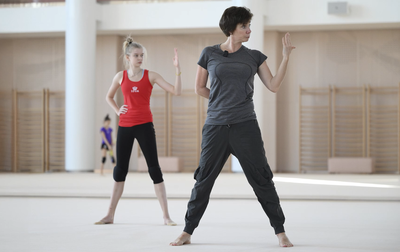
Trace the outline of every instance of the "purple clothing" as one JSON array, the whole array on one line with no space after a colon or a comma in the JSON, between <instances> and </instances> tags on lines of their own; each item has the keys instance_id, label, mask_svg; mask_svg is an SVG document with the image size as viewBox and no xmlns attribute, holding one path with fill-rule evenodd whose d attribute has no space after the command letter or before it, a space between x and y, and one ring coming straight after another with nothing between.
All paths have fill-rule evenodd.
<instances>
[{"instance_id":1,"label":"purple clothing","mask_svg":"<svg viewBox=\"0 0 400 252\"><path fill-rule=\"evenodd\" d=\"M109 144L112 144L112 128L108 127L108 129L107 129L103 127L102 127L100 131L100 132L104 132L104 134ZM102 139L102 144L106 144L103 138Z\"/></svg>"}]
</instances>

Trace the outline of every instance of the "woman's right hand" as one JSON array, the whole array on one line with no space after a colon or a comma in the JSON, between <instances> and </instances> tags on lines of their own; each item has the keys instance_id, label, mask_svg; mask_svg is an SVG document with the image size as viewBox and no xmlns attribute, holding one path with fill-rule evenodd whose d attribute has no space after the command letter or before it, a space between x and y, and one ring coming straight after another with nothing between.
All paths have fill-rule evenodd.
<instances>
[{"instance_id":1,"label":"woman's right hand","mask_svg":"<svg viewBox=\"0 0 400 252\"><path fill-rule=\"evenodd\" d=\"M118 112L118 116L122 115L120 114L125 114L128 110L127 105L122 105L124 106L121 106Z\"/></svg>"}]
</instances>

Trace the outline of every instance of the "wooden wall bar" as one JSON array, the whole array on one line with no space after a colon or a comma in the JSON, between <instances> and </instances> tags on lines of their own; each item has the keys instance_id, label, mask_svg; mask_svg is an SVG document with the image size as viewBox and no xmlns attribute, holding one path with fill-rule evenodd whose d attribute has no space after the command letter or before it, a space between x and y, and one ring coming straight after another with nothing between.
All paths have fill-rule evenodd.
<instances>
[{"instance_id":1,"label":"wooden wall bar","mask_svg":"<svg viewBox=\"0 0 400 252\"><path fill-rule=\"evenodd\" d=\"M45 158L44 138L44 119L45 115L44 108L44 91L26 92L16 91L16 104L17 108L15 116L16 120L16 138L14 139L16 146L16 172L45 172L45 163L44 156Z\"/></svg>"},{"instance_id":2,"label":"wooden wall bar","mask_svg":"<svg viewBox=\"0 0 400 252\"><path fill-rule=\"evenodd\" d=\"M46 89L47 93L46 122L47 135L46 148L46 171L65 171L65 92L61 91L53 92Z\"/></svg>"},{"instance_id":3,"label":"wooden wall bar","mask_svg":"<svg viewBox=\"0 0 400 252\"><path fill-rule=\"evenodd\" d=\"M368 87L368 112L367 116L368 120L368 131L367 140L368 144L367 149L367 156L375 158L375 167L377 172L386 173L400 172L399 155L400 147L399 137L400 131L399 122L400 118L399 115L400 107L399 87Z\"/></svg>"},{"instance_id":4,"label":"wooden wall bar","mask_svg":"<svg viewBox=\"0 0 400 252\"><path fill-rule=\"evenodd\" d=\"M365 104L366 96L366 91L365 87L343 87L339 88L334 86L332 88L333 103L332 114L333 112L332 135L332 157L366 157L366 108Z\"/></svg>"},{"instance_id":5,"label":"wooden wall bar","mask_svg":"<svg viewBox=\"0 0 400 252\"><path fill-rule=\"evenodd\" d=\"M10 90L10 92L0 92L0 131L2 135L2 138L0 142L0 171L10 172L13 169L12 164L13 157L12 152L13 149L12 138L13 127L12 112L11 108L13 103L13 94Z\"/></svg>"},{"instance_id":6,"label":"wooden wall bar","mask_svg":"<svg viewBox=\"0 0 400 252\"><path fill-rule=\"evenodd\" d=\"M327 171L327 159L332 156L339 157L371 157L375 159L376 173L400 173L400 82L399 86L344 88L333 87L325 88L300 88L299 141L299 172L314 172ZM45 89L40 91L24 92L15 90L11 93L0 93L2 106L0 110L1 121L0 127L5 137L0 147L1 171L32 172L63 171L65 162L64 156L65 134L65 95L63 91L55 92ZM197 168L201 151L201 130L206 118L207 100L203 99L190 90L184 90L182 96L172 96L161 90L153 93L151 104L156 131L159 156L178 156L184 160L184 171L193 171ZM222 171L230 171L230 158Z\"/></svg>"},{"instance_id":7,"label":"wooden wall bar","mask_svg":"<svg viewBox=\"0 0 400 252\"><path fill-rule=\"evenodd\" d=\"M400 167L400 82L399 86L375 87L366 86L360 87L304 88L300 87L300 117L299 130L300 138L299 155L300 163L299 172L318 171L327 171L327 158L332 157L373 157L375 164L375 172L380 173L400 173Z\"/></svg>"},{"instance_id":8,"label":"wooden wall bar","mask_svg":"<svg viewBox=\"0 0 400 252\"><path fill-rule=\"evenodd\" d=\"M183 161L184 171L193 171L198 167L200 148L200 144L198 135L200 134L200 112L199 101L200 97L192 90L183 90L182 95L180 96L170 96L170 103L169 132L170 156L175 156L180 157Z\"/></svg>"},{"instance_id":9,"label":"wooden wall bar","mask_svg":"<svg viewBox=\"0 0 400 252\"><path fill-rule=\"evenodd\" d=\"M39 91L21 91L13 90L10 99L13 106L6 106L13 109L9 113L8 117L11 125L9 135L11 140L9 145L11 162L10 169L4 169L8 166L2 166L2 170L6 171L21 172L36 172L61 171L65 170L64 165L64 155L65 135L64 130L65 112L64 103L65 105L64 91L56 92L52 92L47 89Z\"/></svg>"},{"instance_id":10,"label":"wooden wall bar","mask_svg":"<svg viewBox=\"0 0 400 252\"><path fill-rule=\"evenodd\" d=\"M300 100L299 113L299 146L299 172L323 171L327 170L327 160L331 155L331 88L304 88L300 87L299 94L299 102Z\"/></svg>"}]
</instances>

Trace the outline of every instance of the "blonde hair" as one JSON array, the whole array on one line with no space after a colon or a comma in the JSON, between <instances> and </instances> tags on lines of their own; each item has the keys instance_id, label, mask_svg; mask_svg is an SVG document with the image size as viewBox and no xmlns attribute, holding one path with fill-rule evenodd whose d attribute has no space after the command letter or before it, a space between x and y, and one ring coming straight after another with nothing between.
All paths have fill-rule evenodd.
<instances>
[{"instance_id":1,"label":"blonde hair","mask_svg":"<svg viewBox=\"0 0 400 252\"><path fill-rule=\"evenodd\" d=\"M135 42L131 36L130 34L129 37L128 35L123 43L122 51L123 49L123 59L125 67L127 70L129 67L129 63L125 56L130 54L131 53L133 49L137 48L138 49L142 49L144 54L144 61L145 63L147 57L146 49L144 46L137 42Z\"/></svg>"}]
</instances>

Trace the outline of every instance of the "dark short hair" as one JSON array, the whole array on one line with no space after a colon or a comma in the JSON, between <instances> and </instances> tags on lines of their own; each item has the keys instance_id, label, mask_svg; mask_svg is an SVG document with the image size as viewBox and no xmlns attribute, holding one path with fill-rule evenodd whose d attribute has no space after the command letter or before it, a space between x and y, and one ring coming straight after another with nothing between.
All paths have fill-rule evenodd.
<instances>
[{"instance_id":1,"label":"dark short hair","mask_svg":"<svg viewBox=\"0 0 400 252\"><path fill-rule=\"evenodd\" d=\"M234 6L227 8L222 15L221 19L220 20L219 25L224 34L228 37L229 37L231 33L235 30L238 24L245 24L251 21L253 15L248 8L244 7L239 7Z\"/></svg>"}]
</instances>

